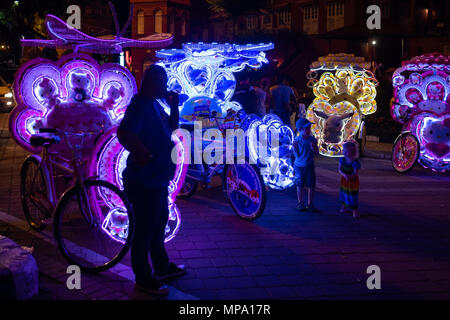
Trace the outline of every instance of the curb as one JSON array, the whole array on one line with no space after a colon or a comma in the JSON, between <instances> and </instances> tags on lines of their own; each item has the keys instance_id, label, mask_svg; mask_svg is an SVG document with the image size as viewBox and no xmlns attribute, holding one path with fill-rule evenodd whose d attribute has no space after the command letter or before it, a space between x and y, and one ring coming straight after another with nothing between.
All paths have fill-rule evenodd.
<instances>
[{"instance_id":1,"label":"curb","mask_svg":"<svg viewBox=\"0 0 450 320\"><path fill-rule=\"evenodd\" d=\"M7 237L0 235L0 299L26 300L31 298L38 293L39 284L38 273L38 268L35 260L32 254Z\"/></svg>"}]
</instances>

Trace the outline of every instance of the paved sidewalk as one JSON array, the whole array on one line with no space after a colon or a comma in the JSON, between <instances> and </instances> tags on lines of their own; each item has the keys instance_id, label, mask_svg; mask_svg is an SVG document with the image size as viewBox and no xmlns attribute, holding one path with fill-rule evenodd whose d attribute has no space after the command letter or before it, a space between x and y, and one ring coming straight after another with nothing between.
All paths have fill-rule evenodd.
<instances>
[{"instance_id":1,"label":"paved sidewalk","mask_svg":"<svg viewBox=\"0 0 450 320\"><path fill-rule=\"evenodd\" d=\"M384 159L388 159L389 161L392 157L392 153L393 143L383 143L377 142L367 141L366 146L364 157L373 158Z\"/></svg>"},{"instance_id":2,"label":"paved sidewalk","mask_svg":"<svg viewBox=\"0 0 450 320\"><path fill-rule=\"evenodd\" d=\"M168 283L181 295L170 296L169 300L184 297L204 299L356 299L450 299L450 216L449 207L450 173L438 174L418 166L408 174L400 175L394 172L388 160L362 158L360 199L362 219L356 220L347 214L339 214L337 159L321 158L316 162L317 186L316 204L321 213L300 213L295 210L295 190L283 192L269 191L266 208L261 218L252 223L243 221L234 214L216 184L209 190L199 190L191 199L178 201L182 216L179 234L166 246L174 262L186 264L188 268L187 276ZM34 255L39 266L42 290L38 298L79 299L153 299L148 296L136 293L130 280L129 257L123 260L124 269L115 273L109 272L83 278L86 286L80 291L71 291L65 288L67 264L53 244L51 233L35 233L27 229L19 200L19 168L26 154L0 131L0 212L0 232L21 244L35 247ZM367 268L370 264L381 267L382 290L367 290ZM4 127L4 119L0 116L0 127Z\"/></svg>"}]
</instances>

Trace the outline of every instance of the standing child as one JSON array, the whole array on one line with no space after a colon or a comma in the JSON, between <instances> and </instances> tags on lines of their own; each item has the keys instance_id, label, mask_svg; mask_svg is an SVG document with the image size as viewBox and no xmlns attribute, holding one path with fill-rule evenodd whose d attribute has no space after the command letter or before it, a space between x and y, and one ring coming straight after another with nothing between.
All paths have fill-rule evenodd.
<instances>
[{"instance_id":1,"label":"standing child","mask_svg":"<svg viewBox=\"0 0 450 320\"><path fill-rule=\"evenodd\" d=\"M316 181L315 174L314 155L318 154L317 140L311 135L311 124L306 118L300 118L296 123L296 127L299 133L299 134L295 139L293 144L295 157L294 166L296 180L298 204L297 205L297 209L301 211L308 210L314 212L318 211L313 204L314 190ZM307 205L304 204L303 197L304 189L308 189Z\"/></svg>"},{"instance_id":2,"label":"standing child","mask_svg":"<svg viewBox=\"0 0 450 320\"><path fill-rule=\"evenodd\" d=\"M357 145L353 142L349 141L344 143L343 148L343 153L344 157L340 159L339 164L339 172L341 176L340 195L340 199L342 203L340 211L341 213L345 212L346 208L347 208L353 211L353 218L359 218L358 207L359 180L358 173L361 166L358 158Z\"/></svg>"}]
</instances>

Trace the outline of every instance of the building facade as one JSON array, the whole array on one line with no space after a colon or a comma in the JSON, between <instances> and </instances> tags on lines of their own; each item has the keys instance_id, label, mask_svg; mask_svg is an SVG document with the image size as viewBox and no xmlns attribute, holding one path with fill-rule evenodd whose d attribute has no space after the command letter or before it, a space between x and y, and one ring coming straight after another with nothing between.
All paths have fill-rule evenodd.
<instances>
[{"instance_id":1,"label":"building facade","mask_svg":"<svg viewBox=\"0 0 450 320\"><path fill-rule=\"evenodd\" d=\"M137 39L157 33L170 33L174 35L174 47L180 46L186 39L190 32L190 11L191 5L190 0L175 0L169 1L147 0L130 0L130 4L134 5L133 12L133 17L131 29L131 34L133 39ZM131 52L132 61L131 64L131 70L135 76L138 84L139 84L144 70L150 65L155 62L155 50L137 48L133 48Z\"/></svg>"}]
</instances>

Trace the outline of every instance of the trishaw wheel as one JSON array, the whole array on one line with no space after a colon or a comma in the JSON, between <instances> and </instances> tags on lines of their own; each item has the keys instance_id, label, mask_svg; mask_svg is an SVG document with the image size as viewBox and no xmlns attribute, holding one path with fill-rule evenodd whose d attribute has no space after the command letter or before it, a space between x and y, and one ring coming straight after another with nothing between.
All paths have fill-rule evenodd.
<instances>
[{"instance_id":1,"label":"trishaw wheel","mask_svg":"<svg viewBox=\"0 0 450 320\"><path fill-rule=\"evenodd\" d=\"M177 196L177 197L182 199L186 199L192 196L195 192L198 186L198 181L196 181L190 178L185 178L185 179L184 183L179 192Z\"/></svg>"},{"instance_id":2,"label":"trishaw wheel","mask_svg":"<svg viewBox=\"0 0 450 320\"><path fill-rule=\"evenodd\" d=\"M399 173L405 173L411 170L416 164L418 160L420 153L420 147L418 139L413 135L409 133L404 133L397 138L394 144L392 154L392 164L394 169Z\"/></svg>"},{"instance_id":3,"label":"trishaw wheel","mask_svg":"<svg viewBox=\"0 0 450 320\"><path fill-rule=\"evenodd\" d=\"M107 270L117 264L125 255L130 247L135 226L134 216L126 196L120 189L108 182L99 180L86 180L83 187L78 183L66 191L60 199L56 208L53 223L53 231L60 251L69 263L77 265L83 270L90 272L98 272Z\"/></svg>"},{"instance_id":4,"label":"trishaw wheel","mask_svg":"<svg viewBox=\"0 0 450 320\"><path fill-rule=\"evenodd\" d=\"M48 196L45 177L42 167L40 167L37 159L33 157L28 157L23 164L21 170L21 183L20 188L22 205L25 217L29 224L34 230L39 231L45 228L44 220L51 217L52 209L48 199Z\"/></svg>"},{"instance_id":5,"label":"trishaw wheel","mask_svg":"<svg viewBox=\"0 0 450 320\"><path fill-rule=\"evenodd\" d=\"M237 164L227 165L224 171L223 183L226 196L234 211L241 218L248 221L253 221L260 217L265 209L266 197L266 191L263 179L256 165L247 163L243 164Z\"/></svg>"}]
</instances>

